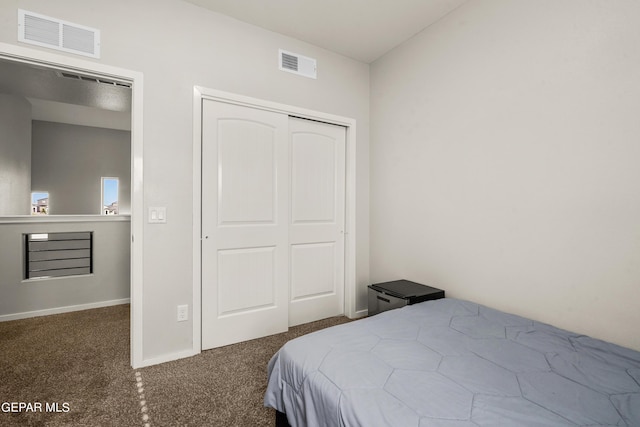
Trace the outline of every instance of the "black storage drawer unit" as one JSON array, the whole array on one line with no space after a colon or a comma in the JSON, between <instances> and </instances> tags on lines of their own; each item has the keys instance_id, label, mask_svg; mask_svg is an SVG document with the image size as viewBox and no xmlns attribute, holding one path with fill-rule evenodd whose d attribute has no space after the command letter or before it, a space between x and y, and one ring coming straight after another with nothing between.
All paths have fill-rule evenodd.
<instances>
[{"instance_id":1,"label":"black storage drawer unit","mask_svg":"<svg viewBox=\"0 0 640 427\"><path fill-rule=\"evenodd\" d=\"M417 283L406 280L399 280L394 281L368 285L368 316L374 315L384 311L429 300L444 298L445 292L442 290Z\"/></svg>"}]
</instances>

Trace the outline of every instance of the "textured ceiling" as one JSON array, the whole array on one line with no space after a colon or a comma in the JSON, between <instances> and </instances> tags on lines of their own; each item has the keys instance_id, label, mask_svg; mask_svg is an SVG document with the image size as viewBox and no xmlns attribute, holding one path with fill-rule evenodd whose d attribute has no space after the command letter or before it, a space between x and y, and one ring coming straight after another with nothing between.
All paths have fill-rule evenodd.
<instances>
[{"instance_id":1,"label":"textured ceiling","mask_svg":"<svg viewBox=\"0 0 640 427\"><path fill-rule=\"evenodd\" d=\"M189 2L254 25L298 39L366 63L371 63L395 47L421 31L464 3L469 0L275 0L184 0Z\"/></svg>"},{"instance_id":2,"label":"textured ceiling","mask_svg":"<svg viewBox=\"0 0 640 427\"><path fill-rule=\"evenodd\" d=\"M52 69L8 61L0 60L0 94L6 94L26 97L32 105L33 119L110 128L123 129L130 128L131 108L131 89L115 85L62 77L60 73Z\"/></svg>"},{"instance_id":3,"label":"textured ceiling","mask_svg":"<svg viewBox=\"0 0 640 427\"><path fill-rule=\"evenodd\" d=\"M131 104L131 89L113 85L62 77L61 74L52 69L6 61L0 61L0 93L18 95L33 98L91 107L114 111L129 112Z\"/></svg>"}]
</instances>

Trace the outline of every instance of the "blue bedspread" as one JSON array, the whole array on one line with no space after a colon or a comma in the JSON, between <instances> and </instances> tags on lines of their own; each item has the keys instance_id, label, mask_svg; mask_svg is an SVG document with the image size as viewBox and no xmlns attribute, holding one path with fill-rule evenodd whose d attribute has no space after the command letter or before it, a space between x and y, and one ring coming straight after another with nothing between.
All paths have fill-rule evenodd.
<instances>
[{"instance_id":1,"label":"blue bedspread","mask_svg":"<svg viewBox=\"0 0 640 427\"><path fill-rule=\"evenodd\" d=\"M447 298L413 305L316 332L290 341L275 354L268 365L268 387L264 400L265 405L286 413L291 426L413 426L417 427L518 426L640 426L640 353L632 350L465 301Z\"/></svg>"}]
</instances>

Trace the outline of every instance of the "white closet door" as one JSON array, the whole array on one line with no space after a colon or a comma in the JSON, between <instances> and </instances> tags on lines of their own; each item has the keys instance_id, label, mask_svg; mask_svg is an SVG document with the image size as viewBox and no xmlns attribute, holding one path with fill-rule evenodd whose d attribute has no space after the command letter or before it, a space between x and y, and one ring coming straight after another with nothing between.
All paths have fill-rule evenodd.
<instances>
[{"instance_id":1,"label":"white closet door","mask_svg":"<svg viewBox=\"0 0 640 427\"><path fill-rule=\"evenodd\" d=\"M342 314L344 313L344 270L345 242L344 238L345 208L345 169L346 131L344 127L306 120L291 118L289 122L290 149L291 188L289 237L290 255L289 325L292 326Z\"/></svg>"},{"instance_id":2,"label":"white closet door","mask_svg":"<svg viewBox=\"0 0 640 427\"><path fill-rule=\"evenodd\" d=\"M208 100L204 100L202 125L202 349L208 349L282 332L288 329L288 193L289 181L287 140L288 115Z\"/></svg>"}]
</instances>

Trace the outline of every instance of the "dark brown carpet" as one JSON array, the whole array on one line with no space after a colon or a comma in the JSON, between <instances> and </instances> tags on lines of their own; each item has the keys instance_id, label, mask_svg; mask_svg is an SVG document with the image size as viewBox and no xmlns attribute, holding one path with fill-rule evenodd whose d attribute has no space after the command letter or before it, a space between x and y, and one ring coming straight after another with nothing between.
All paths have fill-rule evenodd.
<instances>
[{"instance_id":1,"label":"dark brown carpet","mask_svg":"<svg viewBox=\"0 0 640 427\"><path fill-rule=\"evenodd\" d=\"M263 407L262 401L266 385L266 365L278 348L292 338L349 320L342 316L290 328L289 332L203 352L194 357L136 370L130 368L129 343L129 305L121 305L99 309L0 323L0 403L11 402L42 403L42 412L0 413L0 426L135 426L146 427L175 426L273 426L275 411ZM61 411L65 402L69 405L69 412L46 412L46 403L59 405ZM141 380L145 402L139 396L136 373Z\"/></svg>"},{"instance_id":2,"label":"dark brown carpet","mask_svg":"<svg viewBox=\"0 0 640 427\"><path fill-rule=\"evenodd\" d=\"M0 402L42 403L42 412L0 413L0 426L142 426L135 377L129 362L129 304L104 308L0 323ZM63 410L63 403L69 403L69 412L46 412L46 404L59 403L59 410Z\"/></svg>"},{"instance_id":3,"label":"dark brown carpet","mask_svg":"<svg viewBox=\"0 0 640 427\"><path fill-rule=\"evenodd\" d=\"M149 411L149 420L153 426L274 426L275 410L263 407L263 398L267 383L266 370L267 363L276 351L290 339L324 328L349 321L346 317L335 317L291 328L285 333L202 352L197 356L146 368L140 369Z\"/></svg>"}]
</instances>

